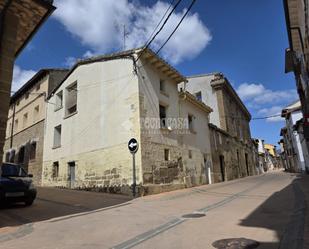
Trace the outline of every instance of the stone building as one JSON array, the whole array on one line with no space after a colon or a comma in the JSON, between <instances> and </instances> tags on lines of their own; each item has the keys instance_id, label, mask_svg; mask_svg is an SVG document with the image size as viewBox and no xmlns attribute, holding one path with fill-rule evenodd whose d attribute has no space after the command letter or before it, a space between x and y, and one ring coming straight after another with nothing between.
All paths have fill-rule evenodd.
<instances>
[{"instance_id":1,"label":"stone building","mask_svg":"<svg viewBox=\"0 0 309 249\"><path fill-rule=\"evenodd\" d=\"M309 0L283 0L284 7L287 31L289 43L289 47L286 51L285 62L285 73L293 72L295 76L296 85L300 100L301 104L301 108L303 115L303 132L305 141L304 141L307 145L307 151L309 147Z\"/></svg>"},{"instance_id":2,"label":"stone building","mask_svg":"<svg viewBox=\"0 0 309 249\"><path fill-rule=\"evenodd\" d=\"M0 0L0 14L1 18L0 25L0 159L3 155L3 148L5 141L5 136L9 106L14 62L18 56L44 22L54 10L55 8L52 4L53 0Z\"/></svg>"},{"instance_id":3,"label":"stone building","mask_svg":"<svg viewBox=\"0 0 309 249\"><path fill-rule=\"evenodd\" d=\"M20 163L28 173L33 174L34 183L41 184L42 166L45 122L46 112L46 104L45 100L47 95L55 88L64 77L68 70L56 69L42 69L37 73L16 92L11 98L10 106L7 123L6 138L4 149L4 157L2 161Z\"/></svg>"},{"instance_id":4,"label":"stone building","mask_svg":"<svg viewBox=\"0 0 309 249\"><path fill-rule=\"evenodd\" d=\"M210 139L212 151L213 173L214 182L225 181L256 174L257 168L256 156L254 152L254 144L252 143L249 124L251 116L247 109L227 79L223 74L219 73L206 74L188 77L188 82L183 86L188 91L195 95L197 99L202 101L214 110L210 115Z\"/></svg>"},{"instance_id":5,"label":"stone building","mask_svg":"<svg viewBox=\"0 0 309 249\"><path fill-rule=\"evenodd\" d=\"M156 55L150 50L135 49L114 54L96 57L79 61L75 64L61 84L48 98L46 130L44 143L43 170L43 184L47 186L59 186L73 188L101 188L107 191L128 192L132 181L132 157L128 150L127 145L130 138L135 137L139 143L139 149L135 155L137 182L142 188L145 193L151 193L207 183L211 181L210 175L211 157L209 138L208 118L212 108L199 101L190 93L183 91L178 91L177 84L187 80L178 71Z\"/></svg>"}]
</instances>

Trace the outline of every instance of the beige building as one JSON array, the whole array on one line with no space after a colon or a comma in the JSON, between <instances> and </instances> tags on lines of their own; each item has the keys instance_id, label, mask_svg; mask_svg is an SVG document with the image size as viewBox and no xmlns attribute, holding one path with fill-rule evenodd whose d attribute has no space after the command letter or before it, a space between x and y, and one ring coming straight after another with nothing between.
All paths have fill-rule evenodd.
<instances>
[{"instance_id":1,"label":"beige building","mask_svg":"<svg viewBox=\"0 0 309 249\"><path fill-rule=\"evenodd\" d=\"M303 124L303 138L306 140L303 142L307 144L307 151L309 147L309 0L284 0L284 8L286 21L287 31L289 42L289 47L286 51L285 64L285 73L293 72L295 76L296 85L299 96L303 118L302 122Z\"/></svg>"},{"instance_id":2,"label":"beige building","mask_svg":"<svg viewBox=\"0 0 309 249\"><path fill-rule=\"evenodd\" d=\"M47 186L60 186L74 188L100 188L106 191L123 192L128 192L132 181L132 157L127 148L129 139L133 137L139 141L139 149L135 155L137 178L137 182L145 193L151 193L207 183L210 179L211 156L209 138L208 118L211 108L199 101L192 95L184 91L178 91L177 84L187 80L178 71L156 55L150 50L135 49L114 54L82 60L76 63L62 83L48 98L46 130L44 142L43 165L43 184Z\"/></svg>"},{"instance_id":3,"label":"beige building","mask_svg":"<svg viewBox=\"0 0 309 249\"><path fill-rule=\"evenodd\" d=\"M212 150L213 176L215 182L224 181L246 176L256 174L257 172L257 165L254 145L251 138L249 123L251 118L250 114L245 106L238 96L226 77L220 73L213 73L211 74L199 75L189 77L185 89L195 95L197 99L202 101L214 110L210 115L210 141Z\"/></svg>"},{"instance_id":4,"label":"beige building","mask_svg":"<svg viewBox=\"0 0 309 249\"><path fill-rule=\"evenodd\" d=\"M55 8L52 4L53 0L0 0L0 11L1 15L0 30L0 158L2 158L3 152L3 148L5 141L6 129L10 98L11 86L14 62L16 58L27 44L35 33L54 10Z\"/></svg>"},{"instance_id":5,"label":"beige building","mask_svg":"<svg viewBox=\"0 0 309 249\"><path fill-rule=\"evenodd\" d=\"M16 92L11 98L10 107L8 117L4 150L4 156L3 161L8 162L13 162L21 164L28 173L33 174L35 183L40 185L41 181L42 169L43 150L44 132L46 112L46 97L59 83L64 77L68 70L56 69L42 69L37 73Z\"/></svg>"}]
</instances>

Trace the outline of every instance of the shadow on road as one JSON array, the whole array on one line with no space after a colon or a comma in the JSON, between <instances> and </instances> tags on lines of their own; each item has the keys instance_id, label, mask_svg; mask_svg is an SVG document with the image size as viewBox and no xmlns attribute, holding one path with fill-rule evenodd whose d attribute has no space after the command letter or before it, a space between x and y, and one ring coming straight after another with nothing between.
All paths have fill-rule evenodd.
<instances>
[{"instance_id":1,"label":"shadow on road","mask_svg":"<svg viewBox=\"0 0 309 249\"><path fill-rule=\"evenodd\" d=\"M261 243L258 249L269 249L276 248L285 249L302 248L304 228L305 212L305 200L304 195L299 185L300 181L306 176L299 175L292 183L282 190L277 192L270 197L261 205L251 213L251 214L241 221L239 225L250 227L256 227L265 228L276 232L277 238L279 239L280 243L273 242Z\"/></svg>"},{"instance_id":2,"label":"shadow on road","mask_svg":"<svg viewBox=\"0 0 309 249\"><path fill-rule=\"evenodd\" d=\"M32 206L27 207L22 204L12 204L0 207L0 235L1 231L5 231L7 227L19 226L24 224L47 220L49 219L78 214L82 215L86 212L92 212L99 211L103 208L113 208L114 205L129 205L129 202L132 198L128 196L121 195L82 191L52 188L38 188L38 196Z\"/></svg>"}]
</instances>

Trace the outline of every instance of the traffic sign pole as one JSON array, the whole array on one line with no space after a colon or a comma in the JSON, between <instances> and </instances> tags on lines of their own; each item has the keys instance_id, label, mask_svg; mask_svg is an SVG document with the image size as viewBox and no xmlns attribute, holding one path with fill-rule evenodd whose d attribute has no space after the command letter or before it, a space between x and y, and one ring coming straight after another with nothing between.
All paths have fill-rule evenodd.
<instances>
[{"instance_id":1,"label":"traffic sign pole","mask_svg":"<svg viewBox=\"0 0 309 249\"><path fill-rule=\"evenodd\" d=\"M128 143L128 148L131 154L132 154L133 170L133 180L132 189L133 197L137 196L136 195L136 171L135 158L135 154L138 150L138 143L136 139L135 138L131 138Z\"/></svg>"},{"instance_id":2,"label":"traffic sign pole","mask_svg":"<svg viewBox=\"0 0 309 249\"><path fill-rule=\"evenodd\" d=\"M137 196L136 195L136 173L135 158L135 153L132 153L133 165L133 183L132 187L133 197Z\"/></svg>"}]
</instances>

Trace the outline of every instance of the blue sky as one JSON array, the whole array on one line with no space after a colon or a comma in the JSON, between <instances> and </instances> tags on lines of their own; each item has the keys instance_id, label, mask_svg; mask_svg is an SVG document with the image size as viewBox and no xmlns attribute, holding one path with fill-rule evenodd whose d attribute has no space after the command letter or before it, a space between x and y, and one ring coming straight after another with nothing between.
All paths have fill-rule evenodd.
<instances>
[{"instance_id":1,"label":"blue sky","mask_svg":"<svg viewBox=\"0 0 309 249\"><path fill-rule=\"evenodd\" d=\"M293 74L284 74L284 51L288 44L282 0L263 0L259 1L237 0L232 1L226 0L197 0L191 12L174 39L162 52L162 56L169 60L183 75L188 75L213 72L223 72L234 86L250 111L253 117L261 117L276 114L285 106L297 98ZM46 22L16 61L14 77L14 91L36 71L45 67L67 67L77 58L87 57L88 55L99 54L120 50L122 45L121 32L122 24L126 22L129 35L127 41L127 48L138 45L149 32L153 30L152 26L163 14L168 2L158 2L153 0L128 2L124 0L113 1L109 0L63 0L54 2L58 8L51 18ZM271 143L276 143L279 139L280 128L284 126L284 122L277 118L268 120L251 120L251 136L262 138ZM185 7L189 5L190 0L183 0L166 29L154 45L154 49L158 46L182 15ZM147 25L146 29L141 32L142 25Z\"/></svg>"}]
</instances>

